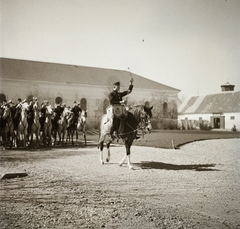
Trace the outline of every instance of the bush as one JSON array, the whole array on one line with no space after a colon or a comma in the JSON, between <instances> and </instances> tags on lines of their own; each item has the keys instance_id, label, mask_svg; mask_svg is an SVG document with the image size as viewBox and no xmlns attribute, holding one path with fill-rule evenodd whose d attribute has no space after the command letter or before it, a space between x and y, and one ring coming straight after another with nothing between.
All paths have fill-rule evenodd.
<instances>
[{"instance_id":1,"label":"bush","mask_svg":"<svg viewBox=\"0 0 240 229\"><path fill-rule=\"evenodd\" d=\"M160 119L156 118L154 119L152 119L151 122L153 129L160 129L169 130L173 130L177 129L178 123L177 119L173 119L161 118Z\"/></svg>"},{"instance_id":2,"label":"bush","mask_svg":"<svg viewBox=\"0 0 240 229\"><path fill-rule=\"evenodd\" d=\"M237 131L236 125L233 125L233 126L231 130L235 132Z\"/></svg>"},{"instance_id":3,"label":"bush","mask_svg":"<svg viewBox=\"0 0 240 229\"><path fill-rule=\"evenodd\" d=\"M201 124L200 125L200 129L203 130L211 130L214 128L210 127L212 126L207 123L203 123Z\"/></svg>"}]
</instances>

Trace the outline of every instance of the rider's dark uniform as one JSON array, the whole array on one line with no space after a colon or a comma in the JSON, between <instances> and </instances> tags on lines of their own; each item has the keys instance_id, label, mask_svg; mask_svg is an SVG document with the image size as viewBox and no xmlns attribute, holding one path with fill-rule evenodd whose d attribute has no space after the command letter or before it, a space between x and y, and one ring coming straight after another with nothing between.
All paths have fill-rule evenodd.
<instances>
[{"instance_id":1,"label":"rider's dark uniform","mask_svg":"<svg viewBox=\"0 0 240 229\"><path fill-rule=\"evenodd\" d=\"M54 111L55 113L55 115L52 123L53 127L53 129L57 129L58 127L58 121L61 117L62 113L64 109L64 107L63 107L59 104L58 104Z\"/></svg>"},{"instance_id":2,"label":"rider's dark uniform","mask_svg":"<svg viewBox=\"0 0 240 229\"><path fill-rule=\"evenodd\" d=\"M73 123L74 125L78 122L79 114L80 112L81 114L82 110L79 106L80 105L76 105L75 101L74 103L75 105L73 106L71 110L72 114L73 115L69 118L68 123L68 127L66 128L69 128Z\"/></svg>"},{"instance_id":3,"label":"rider's dark uniform","mask_svg":"<svg viewBox=\"0 0 240 229\"><path fill-rule=\"evenodd\" d=\"M46 119L46 109L47 109L44 103L43 103L41 108L40 111L40 116L39 121L41 126L40 130L43 131L44 123Z\"/></svg>"},{"instance_id":4,"label":"rider's dark uniform","mask_svg":"<svg viewBox=\"0 0 240 229\"><path fill-rule=\"evenodd\" d=\"M115 90L110 93L109 96L109 100L111 105L122 104L120 103L123 99L123 97L132 92L133 87L132 83L131 86L130 84L128 90L121 92L115 91ZM111 129L110 130L110 135L112 136L114 131L118 131L120 124L120 119L114 118L113 116L113 124ZM120 82L117 82L113 85L116 86L120 86Z\"/></svg>"},{"instance_id":5,"label":"rider's dark uniform","mask_svg":"<svg viewBox=\"0 0 240 229\"><path fill-rule=\"evenodd\" d=\"M33 118L34 120L33 113L34 113L33 110L33 101L31 101L29 106L27 110L27 116L28 128L29 130L34 122Z\"/></svg>"}]
</instances>

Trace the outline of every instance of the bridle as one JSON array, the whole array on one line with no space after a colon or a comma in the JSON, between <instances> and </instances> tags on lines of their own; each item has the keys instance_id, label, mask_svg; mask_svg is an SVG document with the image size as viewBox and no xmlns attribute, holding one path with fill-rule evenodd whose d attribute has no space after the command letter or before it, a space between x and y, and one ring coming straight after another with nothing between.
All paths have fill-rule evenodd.
<instances>
[{"instance_id":1,"label":"bridle","mask_svg":"<svg viewBox=\"0 0 240 229\"><path fill-rule=\"evenodd\" d=\"M131 133L136 132L139 130L143 130L142 131L144 135L146 133L150 131L146 129L151 123L150 119L150 115L145 111L143 110L145 109L143 109L140 114L140 121L136 129L134 129L127 121L126 123L132 130L132 131L125 133L119 134L122 135Z\"/></svg>"},{"instance_id":2,"label":"bridle","mask_svg":"<svg viewBox=\"0 0 240 229\"><path fill-rule=\"evenodd\" d=\"M140 123L138 125L138 129L143 130L141 131L146 131L146 129L151 123L151 118L149 114L147 114L147 112L143 109L140 114Z\"/></svg>"}]
</instances>

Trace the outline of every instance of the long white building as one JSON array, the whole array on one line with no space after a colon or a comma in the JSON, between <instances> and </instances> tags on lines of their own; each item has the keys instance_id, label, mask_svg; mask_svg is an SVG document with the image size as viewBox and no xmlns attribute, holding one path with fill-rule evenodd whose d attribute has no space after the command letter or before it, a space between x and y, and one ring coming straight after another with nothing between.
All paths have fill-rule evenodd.
<instances>
[{"instance_id":1,"label":"long white building","mask_svg":"<svg viewBox=\"0 0 240 229\"><path fill-rule=\"evenodd\" d=\"M177 110L178 98L177 94L181 91L179 90L145 78L136 74L126 71L107 69L79 66L23 60L0 58L1 69L0 76L0 102L4 99L16 101L19 98L28 100L37 95L40 102L47 100L53 105L61 101L72 107L73 102L81 103L81 107L88 110L89 118L96 118L105 112L105 108L109 105L108 96L114 82L120 81L121 85L121 90L127 90L130 76L134 77L134 88L132 93L127 96L128 104L141 104L148 103L154 106L153 114L163 117L169 116L172 112Z\"/></svg>"}]
</instances>

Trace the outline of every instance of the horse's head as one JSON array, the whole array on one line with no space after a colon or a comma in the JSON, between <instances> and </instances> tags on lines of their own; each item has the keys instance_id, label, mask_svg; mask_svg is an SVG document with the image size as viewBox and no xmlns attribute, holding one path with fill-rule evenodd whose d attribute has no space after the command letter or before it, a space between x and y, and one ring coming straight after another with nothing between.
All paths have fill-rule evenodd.
<instances>
[{"instance_id":1,"label":"horse's head","mask_svg":"<svg viewBox=\"0 0 240 229\"><path fill-rule=\"evenodd\" d=\"M86 110L82 110L80 117L78 118L77 129L82 129L84 132L86 127L87 114L87 110L85 111Z\"/></svg>"},{"instance_id":2,"label":"horse's head","mask_svg":"<svg viewBox=\"0 0 240 229\"><path fill-rule=\"evenodd\" d=\"M153 106L151 107L143 106L143 109L141 110L140 117L140 125L142 129L150 133L152 129L151 121L152 115L152 110Z\"/></svg>"},{"instance_id":3,"label":"horse's head","mask_svg":"<svg viewBox=\"0 0 240 229\"><path fill-rule=\"evenodd\" d=\"M46 115L52 115L53 114L53 110L51 106L52 105L47 105L46 108Z\"/></svg>"},{"instance_id":4,"label":"horse's head","mask_svg":"<svg viewBox=\"0 0 240 229\"><path fill-rule=\"evenodd\" d=\"M3 119L7 119L11 114L10 108L6 106L4 110L3 108L3 112L2 117Z\"/></svg>"},{"instance_id":5,"label":"horse's head","mask_svg":"<svg viewBox=\"0 0 240 229\"><path fill-rule=\"evenodd\" d=\"M36 110L38 110L38 101L35 101L33 104L33 108L34 112Z\"/></svg>"},{"instance_id":6,"label":"horse's head","mask_svg":"<svg viewBox=\"0 0 240 229\"><path fill-rule=\"evenodd\" d=\"M89 111L85 110L87 111L83 110L82 111L80 117L81 122L84 123L86 122L87 116L87 112Z\"/></svg>"}]
</instances>

